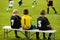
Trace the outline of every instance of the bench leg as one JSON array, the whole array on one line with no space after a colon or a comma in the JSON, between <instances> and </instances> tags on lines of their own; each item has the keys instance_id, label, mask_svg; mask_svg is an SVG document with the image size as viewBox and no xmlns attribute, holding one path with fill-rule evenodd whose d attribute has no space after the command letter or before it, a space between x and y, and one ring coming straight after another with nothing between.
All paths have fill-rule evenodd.
<instances>
[{"instance_id":1,"label":"bench leg","mask_svg":"<svg viewBox=\"0 0 60 40\"><path fill-rule=\"evenodd\" d=\"M29 40L30 40L30 32L28 32L29 34L28 33Z\"/></svg>"},{"instance_id":2,"label":"bench leg","mask_svg":"<svg viewBox=\"0 0 60 40\"><path fill-rule=\"evenodd\" d=\"M8 39L8 30L6 30L7 32L6 31L7 37Z\"/></svg>"},{"instance_id":3,"label":"bench leg","mask_svg":"<svg viewBox=\"0 0 60 40\"><path fill-rule=\"evenodd\" d=\"M55 40L55 33L53 33L51 38L53 39L51 40Z\"/></svg>"},{"instance_id":4,"label":"bench leg","mask_svg":"<svg viewBox=\"0 0 60 40\"><path fill-rule=\"evenodd\" d=\"M4 39L5 37L5 28L4 30Z\"/></svg>"},{"instance_id":5,"label":"bench leg","mask_svg":"<svg viewBox=\"0 0 60 40\"><path fill-rule=\"evenodd\" d=\"M55 32L54 34L54 40L55 40Z\"/></svg>"},{"instance_id":6,"label":"bench leg","mask_svg":"<svg viewBox=\"0 0 60 40\"><path fill-rule=\"evenodd\" d=\"M5 30L4 28L4 38L7 36L8 39L8 30Z\"/></svg>"},{"instance_id":7,"label":"bench leg","mask_svg":"<svg viewBox=\"0 0 60 40\"><path fill-rule=\"evenodd\" d=\"M30 32L25 31L26 40L30 40Z\"/></svg>"}]
</instances>

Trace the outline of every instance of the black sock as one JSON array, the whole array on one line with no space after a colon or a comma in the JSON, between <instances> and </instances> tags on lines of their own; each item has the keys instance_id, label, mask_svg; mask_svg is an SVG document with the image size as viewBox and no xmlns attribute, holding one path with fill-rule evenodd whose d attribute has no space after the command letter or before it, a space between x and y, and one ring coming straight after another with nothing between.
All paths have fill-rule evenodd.
<instances>
[{"instance_id":1,"label":"black sock","mask_svg":"<svg viewBox=\"0 0 60 40\"><path fill-rule=\"evenodd\" d=\"M47 14L49 14L49 6L47 9Z\"/></svg>"},{"instance_id":2,"label":"black sock","mask_svg":"<svg viewBox=\"0 0 60 40\"><path fill-rule=\"evenodd\" d=\"M45 36L45 33L43 33L43 38L47 38Z\"/></svg>"},{"instance_id":3,"label":"black sock","mask_svg":"<svg viewBox=\"0 0 60 40\"><path fill-rule=\"evenodd\" d=\"M36 32L36 38L39 38L39 32Z\"/></svg>"},{"instance_id":4,"label":"black sock","mask_svg":"<svg viewBox=\"0 0 60 40\"><path fill-rule=\"evenodd\" d=\"M15 32L15 36L17 36L17 30L13 31Z\"/></svg>"},{"instance_id":5,"label":"black sock","mask_svg":"<svg viewBox=\"0 0 60 40\"><path fill-rule=\"evenodd\" d=\"M50 38L52 34L53 33L49 33L49 37L47 38Z\"/></svg>"},{"instance_id":6,"label":"black sock","mask_svg":"<svg viewBox=\"0 0 60 40\"><path fill-rule=\"evenodd\" d=\"M57 12L53 6L52 8L55 12L56 14Z\"/></svg>"}]
</instances>

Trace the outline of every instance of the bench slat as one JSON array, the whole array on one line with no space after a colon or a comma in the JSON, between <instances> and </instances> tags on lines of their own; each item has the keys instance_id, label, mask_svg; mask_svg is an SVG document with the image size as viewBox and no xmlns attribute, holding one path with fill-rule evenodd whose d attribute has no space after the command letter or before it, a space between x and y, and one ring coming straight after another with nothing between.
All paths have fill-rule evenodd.
<instances>
[{"instance_id":1,"label":"bench slat","mask_svg":"<svg viewBox=\"0 0 60 40\"><path fill-rule=\"evenodd\" d=\"M30 30L23 30L22 28L18 29L12 29L11 26L4 26L3 29L8 30L18 30L23 31L34 32L39 32L50 33L55 33L57 31L55 30L40 30L36 29Z\"/></svg>"}]
</instances>

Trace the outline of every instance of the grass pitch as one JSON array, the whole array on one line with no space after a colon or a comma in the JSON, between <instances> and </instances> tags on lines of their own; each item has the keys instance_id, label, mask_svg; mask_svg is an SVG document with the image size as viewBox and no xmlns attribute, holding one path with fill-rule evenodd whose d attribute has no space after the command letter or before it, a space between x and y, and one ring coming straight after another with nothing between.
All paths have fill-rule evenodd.
<instances>
[{"instance_id":1,"label":"grass pitch","mask_svg":"<svg viewBox=\"0 0 60 40\"><path fill-rule=\"evenodd\" d=\"M0 0L0 40L22 40L26 40L24 35L18 32L18 35L22 38L20 39L16 39L14 35L14 31L13 30L10 34L9 32L9 38L6 38L4 39L4 34L3 36L4 32L3 34L3 28L2 30L3 26L10 25L10 18L12 14L12 10L14 9L18 9L19 11L19 16L21 16L22 18L24 8L27 8L28 9L30 14L33 18L33 24L36 24L37 16L38 18L40 10L44 9L46 12L47 8L47 4L46 0L38 0L37 5L36 3L34 8L32 8L32 6L33 0L23 0L23 3L21 7L18 6L18 0L14 0L14 5L11 11L8 11L6 10L8 6L9 2L8 0ZM56 14L54 14L54 12L52 8L50 6L50 14L46 14L46 16L49 20L52 26L56 31L56 38L55 36L56 40L60 40L60 5L59 7L60 3L60 0L54 0L54 6L56 9L58 13ZM31 40L35 40L36 39L35 36L36 35L34 35ZM40 35L41 39L42 37L41 38L42 34L42 32Z\"/></svg>"}]
</instances>

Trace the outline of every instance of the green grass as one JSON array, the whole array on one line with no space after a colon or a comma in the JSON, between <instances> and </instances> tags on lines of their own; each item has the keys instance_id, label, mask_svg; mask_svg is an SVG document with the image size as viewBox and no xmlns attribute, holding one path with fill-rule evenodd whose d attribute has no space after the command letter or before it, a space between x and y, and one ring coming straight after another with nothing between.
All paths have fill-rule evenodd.
<instances>
[{"instance_id":1,"label":"green grass","mask_svg":"<svg viewBox=\"0 0 60 40\"><path fill-rule=\"evenodd\" d=\"M9 32L9 38L6 38L4 39L4 34L3 36L4 32L3 34L3 28L2 30L3 26L8 25L10 25L10 18L12 14L12 10L14 9L18 9L19 11L19 16L21 16L22 18L24 8L28 8L29 12L33 18L33 24L36 24L37 17L39 16L39 13L41 9L44 9L46 11L47 7L46 3L47 5L46 0L38 0L38 4L34 6L36 7L34 8L31 7L32 5L33 0L23 0L23 4L20 8L18 5L18 0L14 0L14 5L11 11L8 11L6 10L8 6L8 0L0 0L0 40L19 40L23 39L21 40L26 40L25 37L25 36L18 32L18 34L21 38L22 39L16 39L14 35L14 34L13 30L10 34ZM55 33L56 37L56 40L60 40L60 5L59 7L60 3L60 0L54 0L54 6L56 9L58 13L59 14L54 14L54 10L53 12L52 8L50 8L50 14L46 14L46 16L49 20L52 26L56 31L56 35ZM32 38L32 40L35 40L35 34ZM42 36L41 34L40 37Z\"/></svg>"}]
</instances>

